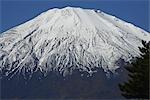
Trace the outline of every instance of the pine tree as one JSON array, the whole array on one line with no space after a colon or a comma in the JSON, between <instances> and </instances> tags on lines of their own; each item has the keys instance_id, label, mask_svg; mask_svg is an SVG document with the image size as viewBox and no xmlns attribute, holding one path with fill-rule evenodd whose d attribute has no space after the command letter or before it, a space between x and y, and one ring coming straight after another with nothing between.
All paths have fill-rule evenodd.
<instances>
[{"instance_id":1,"label":"pine tree","mask_svg":"<svg viewBox=\"0 0 150 100\"><path fill-rule=\"evenodd\" d=\"M122 92L122 95L126 98L135 98L148 99L149 97L149 56L150 50L149 45L150 47L150 42L146 43L145 41L142 41L143 47L139 47L139 49L141 53L141 57L136 57L136 59L130 63L128 64L127 65L125 68L129 73L128 76L129 76L129 80L128 81L123 83L124 84L119 84L119 87Z\"/></svg>"}]
</instances>

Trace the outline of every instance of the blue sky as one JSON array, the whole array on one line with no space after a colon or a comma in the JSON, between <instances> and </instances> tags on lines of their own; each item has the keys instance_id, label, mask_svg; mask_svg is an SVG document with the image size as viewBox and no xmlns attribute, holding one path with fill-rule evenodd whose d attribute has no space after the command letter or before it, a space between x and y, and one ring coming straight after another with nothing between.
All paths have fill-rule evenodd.
<instances>
[{"instance_id":1,"label":"blue sky","mask_svg":"<svg viewBox=\"0 0 150 100\"><path fill-rule=\"evenodd\" d=\"M149 15L148 11L149 5L149 0L19 0L0 0L0 15L1 21L0 19L1 24L0 28L1 27L0 31L3 32L15 26L23 23L33 18L43 12L51 8L56 7L60 8L68 6L79 7L86 8L99 9L109 14L114 15L128 22L130 22L139 27L147 31L150 31L149 26Z\"/></svg>"}]
</instances>

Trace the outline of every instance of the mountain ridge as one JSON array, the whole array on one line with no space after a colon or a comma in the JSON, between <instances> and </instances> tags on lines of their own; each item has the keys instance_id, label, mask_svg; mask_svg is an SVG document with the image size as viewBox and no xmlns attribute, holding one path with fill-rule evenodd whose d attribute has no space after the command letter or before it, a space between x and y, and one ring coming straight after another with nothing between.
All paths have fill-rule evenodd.
<instances>
[{"instance_id":1,"label":"mountain ridge","mask_svg":"<svg viewBox=\"0 0 150 100\"><path fill-rule=\"evenodd\" d=\"M120 67L115 64L120 58L126 60L124 61L129 61L133 57L140 56L138 48L140 46L142 46L141 41L142 40L150 41L150 34L147 32L131 24L121 20L113 16L107 14L100 11L96 11L88 9L77 8L71 7L66 7L61 9L56 8L48 10L48 11L43 13L31 20L27 22L2 33L0 36L0 71L6 75L14 75L20 73L24 75L24 77L26 73L34 74L32 73L38 70L38 69L45 74L52 70L57 71L64 75L64 76L70 74L74 69L78 69L81 71L85 71L91 74L95 72L94 68L103 68L105 72L111 71L116 72L114 71Z\"/></svg>"}]
</instances>

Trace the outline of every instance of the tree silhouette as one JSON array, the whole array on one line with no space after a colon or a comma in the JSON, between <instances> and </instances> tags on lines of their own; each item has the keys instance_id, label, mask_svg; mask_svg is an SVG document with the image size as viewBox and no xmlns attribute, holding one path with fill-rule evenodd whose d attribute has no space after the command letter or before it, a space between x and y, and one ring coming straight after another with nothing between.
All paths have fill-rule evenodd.
<instances>
[{"instance_id":1,"label":"tree silhouette","mask_svg":"<svg viewBox=\"0 0 150 100\"><path fill-rule=\"evenodd\" d=\"M119 87L122 92L122 95L126 98L139 98L148 99L149 97L149 56L150 50L149 45L150 47L150 42L146 43L145 41L142 41L143 47L139 47L139 49L141 53L141 57L136 57L135 60L133 60L130 64L129 62L125 68L129 73L128 76L129 76L129 80L128 81L123 83L124 84L119 84Z\"/></svg>"}]
</instances>

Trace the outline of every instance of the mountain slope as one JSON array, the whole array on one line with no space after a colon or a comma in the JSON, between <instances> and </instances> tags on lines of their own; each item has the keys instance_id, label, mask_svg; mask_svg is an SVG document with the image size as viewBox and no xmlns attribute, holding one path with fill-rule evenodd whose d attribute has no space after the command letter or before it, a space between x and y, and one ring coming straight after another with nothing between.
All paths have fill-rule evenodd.
<instances>
[{"instance_id":1,"label":"mountain slope","mask_svg":"<svg viewBox=\"0 0 150 100\"><path fill-rule=\"evenodd\" d=\"M81 71L85 71L91 74L96 71L95 68L103 67L104 71L106 72L110 71L115 72L116 69L120 67L116 63L119 59L123 59L128 62L132 57L140 56L139 53L138 46L142 46L141 41L142 40L150 41L150 34L147 32L129 23L127 23L115 17L102 12L80 8L66 7L67 8L59 9L55 8L41 14L35 18L21 25L15 27L5 32L0 35L0 67L1 75L12 76L18 73L24 75L28 74L32 75L32 73L38 70L46 74L50 71L58 71L65 76L70 73L75 69L77 69Z\"/></svg>"}]
</instances>

